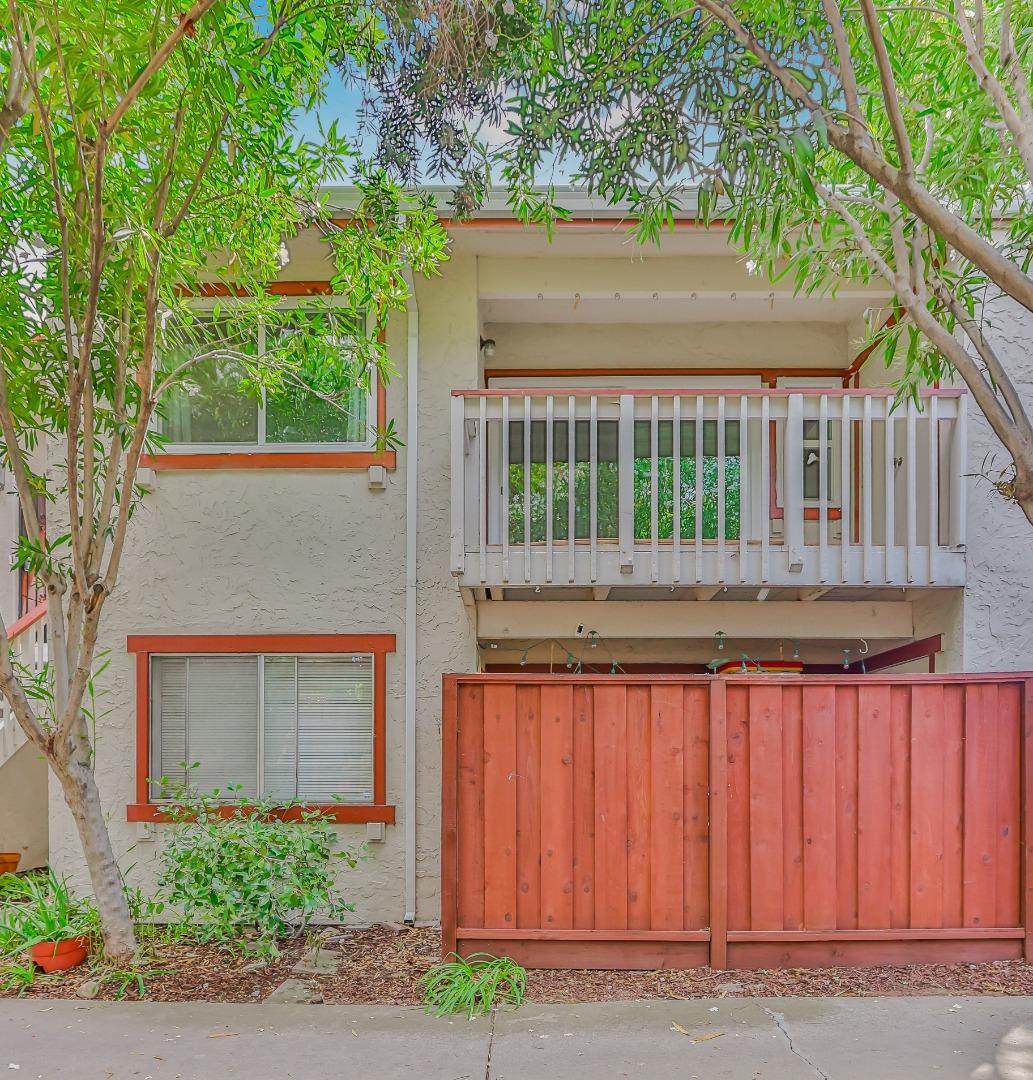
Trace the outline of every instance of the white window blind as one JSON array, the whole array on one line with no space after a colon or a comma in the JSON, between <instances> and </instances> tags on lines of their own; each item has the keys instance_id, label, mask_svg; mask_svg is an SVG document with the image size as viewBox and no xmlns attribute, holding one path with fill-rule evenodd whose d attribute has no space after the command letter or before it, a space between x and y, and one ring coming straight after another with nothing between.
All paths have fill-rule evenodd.
<instances>
[{"instance_id":1,"label":"white window blind","mask_svg":"<svg viewBox=\"0 0 1033 1080\"><path fill-rule=\"evenodd\" d=\"M373 656L268 656L164 656L152 658L151 719L154 775L181 782L186 778L194 789L202 793L240 783L244 794L288 801L329 802L337 798L354 804L373 801ZM181 763L200 765L185 772ZM151 797L161 797L154 784Z\"/></svg>"}]
</instances>

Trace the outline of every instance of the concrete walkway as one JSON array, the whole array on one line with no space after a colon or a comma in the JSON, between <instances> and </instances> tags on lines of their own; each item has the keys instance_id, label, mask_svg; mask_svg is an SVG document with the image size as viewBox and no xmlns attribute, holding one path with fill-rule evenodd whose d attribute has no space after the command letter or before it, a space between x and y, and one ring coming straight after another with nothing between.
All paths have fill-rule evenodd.
<instances>
[{"instance_id":1,"label":"concrete walkway","mask_svg":"<svg viewBox=\"0 0 1033 1080\"><path fill-rule=\"evenodd\" d=\"M314 1006L0 1001L0 1079L17 1076L26 1080L338 1080L418 1077L425 1080L548 1080L620 1078L698 1080L956 1080L1033 1080L1033 998L927 998L871 999L735 999L536 1006L478 1021L432 1019L416 1009L375 1006Z\"/></svg>"}]
</instances>

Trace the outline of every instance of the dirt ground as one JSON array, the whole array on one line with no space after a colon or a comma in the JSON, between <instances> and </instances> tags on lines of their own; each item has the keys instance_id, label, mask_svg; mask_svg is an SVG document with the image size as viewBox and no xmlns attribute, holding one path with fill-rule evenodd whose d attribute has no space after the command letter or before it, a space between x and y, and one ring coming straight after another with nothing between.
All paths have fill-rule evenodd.
<instances>
[{"instance_id":1,"label":"dirt ground","mask_svg":"<svg viewBox=\"0 0 1033 1080\"><path fill-rule=\"evenodd\" d=\"M303 941L286 944L280 959L261 967L253 957L225 951L215 946L186 942L150 942L147 957L141 968L146 999L160 1001L256 1002L289 977L317 980L326 1003L420 1004L420 976L439 959L440 935L436 928L407 929L379 926L366 929L338 929L326 934L326 947L341 953L337 975L293 976L291 969L304 949ZM528 972L528 1000L540 1003L761 996L844 996L1033 994L1033 967L1017 961L974 964L760 971L667 970L642 972L561 970ZM103 967L90 962L68 973L37 977L21 994L27 997L74 998L80 985L105 974ZM135 980L120 990L122 979L109 972L96 995L99 1000L138 997ZM17 996L16 988L0 996Z\"/></svg>"}]
</instances>

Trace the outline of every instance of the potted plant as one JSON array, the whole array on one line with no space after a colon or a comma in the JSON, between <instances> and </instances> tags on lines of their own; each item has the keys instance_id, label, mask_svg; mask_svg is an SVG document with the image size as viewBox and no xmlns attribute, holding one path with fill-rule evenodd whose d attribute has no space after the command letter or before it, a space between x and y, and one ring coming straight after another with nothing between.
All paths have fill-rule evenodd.
<instances>
[{"instance_id":1,"label":"potted plant","mask_svg":"<svg viewBox=\"0 0 1033 1080\"><path fill-rule=\"evenodd\" d=\"M21 852L0 852L0 875L7 874L14 874L17 870L21 856Z\"/></svg>"},{"instance_id":2,"label":"potted plant","mask_svg":"<svg viewBox=\"0 0 1033 1080\"><path fill-rule=\"evenodd\" d=\"M95 922L95 915L90 905L71 896L65 883L50 871L46 876L34 875L10 879L2 894L7 906L2 916L4 936L17 951L29 950L32 961L46 973L69 970L84 962L90 947L90 935Z\"/></svg>"}]
</instances>

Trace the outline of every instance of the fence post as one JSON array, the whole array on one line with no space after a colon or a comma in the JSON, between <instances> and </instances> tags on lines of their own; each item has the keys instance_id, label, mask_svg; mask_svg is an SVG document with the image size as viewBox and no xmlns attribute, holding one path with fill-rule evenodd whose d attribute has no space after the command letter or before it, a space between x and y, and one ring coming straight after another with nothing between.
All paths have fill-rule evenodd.
<instances>
[{"instance_id":1,"label":"fence post","mask_svg":"<svg viewBox=\"0 0 1033 1080\"><path fill-rule=\"evenodd\" d=\"M711 682L709 700L709 862L710 968L724 970L727 966L727 743L726 720L726 681L716 675Z\"/></svg>"},{"instance_id":2,"label":"fence post","mask_svg":"<svg viewBox=\"0 0 1033 1080\"><path fill-rule=\"evenodd\" d=\"M1021 821L1022 843L1022 915L1025 932L1023 956L1026 963L1033 963L1033 679L1027 678L1023 682L1022 737L1020 761Z\"/></svg>"},{"instance_id":3,"label":"fence post","mask_svg":"<svg viewBox=\"0 0 1033 1080\"><path fill-rule=\"evenodd\" d=\"M459 735L458 710L458 676L445 674L442 685L442 764L441 871L441 951L444 959L457 948L458 891L458 739ZM416 808L407 805L405 813L414 813Z\"/></svg>"}]
</instances>

